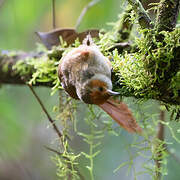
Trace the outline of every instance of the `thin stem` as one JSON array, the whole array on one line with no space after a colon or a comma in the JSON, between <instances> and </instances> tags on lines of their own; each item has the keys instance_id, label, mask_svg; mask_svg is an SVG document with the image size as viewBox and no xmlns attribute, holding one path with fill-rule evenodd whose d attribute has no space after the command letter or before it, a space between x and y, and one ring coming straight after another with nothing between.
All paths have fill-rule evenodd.
<instances>
[{"instance_id":1,"label":"thin stem","mask_svg":"<svg viewBox=\"0 0 180 180\"><path fill-rule=\"evenodd\" d=\"M93 159L92 155L93 157L93 144L94 138L91 138L89 145L90 147L89 153L90 159L90 170L89 168L91 180L94 180L93 169L94 164ZM96 115L93 109L93 106L91 105L90 104L89 109L92 117L91 120L94 121L92 120L96 119ZM90 131L91 135L94 135L94 129L93 131L94 127L92 123L90 123Z\"/></svg>"},{"instance_id":2,"label":"thin stem","mask_svg":"<svg viewBox=\"0 0 180 180\"><path fill-rule=\"evenodd\" d=\"M53 127L53 128L58 136L61 140L63 143L62 139L62 135L55 123L54 120L53 121L46 109L42 102L36 93L33 88L30 84L27 84L30 89L37 100L40 105L42 109L46 115L49 121Z\"/></svg>"},{"instance_id":3,"label":"thin stem","mask_svg":"<svg viewBox=\"0 0 180 180\"><path fill-rule=\"evenodd\" d=\"M90 158L90 172L91 180L94 180L93 169L93 158ZM93 142L91 142L90 147L90 154L88 155L93 156ZM92 125L91 124L91 126L92 126Z\"/></svg>"},{"instance_id":4,"label":"thin stem","mask_svg":"<svg viewBox=\"0 0 180 180\"><path fill-rule=\"evenodd\" d=\"M47 146L44 146L46 149L50 151L55 153L60 156L63 154L54 149Z\"/></svg>"},{"instance_id":5,"label":"thin stem","mask_svg":"<svg viewBox=\"0 0 180 180\"><path fill-rule=\"evenodd\" d=\"M77 23L76 21L75 29L79 29L78 28L84 16L89 9L96 4L102 0L93 0L89 2L83 9L79 17L78 18Z\"/></svg>"},{"instance_id":6,"label":"thin stem","mask_svg":"<svg viewBox=\"0 0 180 180\"><path fill-rule=\"evenodd\" d=\"M165 112L164 110L160 110L160 117L159 117L161 122L160 121L158 125L157 138L159 142L160 140L160 143L164 141L164 137L165 131L164 124L162 123L160 123L165 121ZM156 178L159 180L161 177L161 173L160 171L162 158L163 154L162 154L163 152L162 151L164 150L157 150L156 157L158 158L155 160L156 166ZM157 143L156 148L158 149L160 148L158 148L159 144L159 143ZM164 144L163 146L165 146Z\"/></svg>"},{"instance_id":7,"label":"thin stem","mask_svg":"<svg viewBox=\"0 0 180 180\"><path fill-rule=\"evenodd\" d=\"M52 20L53 24L52 25L54 30L56 27L56 17L55 4L55 0L52 0Z\"/></svg>"}]
</instances>

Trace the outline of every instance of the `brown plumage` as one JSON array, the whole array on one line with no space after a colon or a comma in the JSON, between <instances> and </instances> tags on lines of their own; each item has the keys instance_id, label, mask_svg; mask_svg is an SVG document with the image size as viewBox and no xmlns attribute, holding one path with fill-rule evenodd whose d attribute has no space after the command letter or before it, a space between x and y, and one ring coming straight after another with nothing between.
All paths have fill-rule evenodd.
<instances>
[{"instance_id":1,"label":"brown plumage","mask_svg":"<svg viewBox=\"0 0 180 180\"><path fill-rule=\"evenodd\" d=\"M98 48L93 42L90 36L86 36L88 37L84 40L84 44L72 50L64 56L60 62L58 69L58 75L62 85L65 90L72 98L80 100L88 104L96 104L105 111L118 123L129 132L141 132L141 129L136 122L131 112L125 104L121 102L120 103L116 101L109 98L113 95L118 95L119 93L112 91L111 72L111 64L109 60L102 54Z\"/></svg>"},{"instance_id":2,"label":"brown plumage","mask_svg":"<svg viewBox=\"0 0 180 180\"><path fill-rule=\"evenodd\" d=\"M112 99L108 99L105 103L98 105L108 114L121 126L129 132L131 133L135 132L140 133L143 131L137 123L132 114L127 105L122 102L119 102Z\"/></svg>"}]
</instances>

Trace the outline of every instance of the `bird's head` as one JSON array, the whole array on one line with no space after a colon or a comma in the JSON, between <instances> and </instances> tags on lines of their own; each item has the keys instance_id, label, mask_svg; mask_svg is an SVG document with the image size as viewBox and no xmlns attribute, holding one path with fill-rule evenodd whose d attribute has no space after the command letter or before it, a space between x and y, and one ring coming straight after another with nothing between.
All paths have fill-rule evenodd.
<instances>
[{"instance_id":1,"label":"bird's head","mask_svg":"<svg viewBox=\"0 0 180 180\"><path fill-rule=\"evenodd\" d=\"M86 83L84 87L81 87L81 89L80 93L78 93L79 98L86 103L91 104L95 104L97 105L102 104L107 101L107 100L110 96L119 95L119 93L117 92L112 91L112 84L110 79L105 76L101 75L100 77L98 74L98 77L95 77L91 79Z\"/></svg>"}]
</instances>

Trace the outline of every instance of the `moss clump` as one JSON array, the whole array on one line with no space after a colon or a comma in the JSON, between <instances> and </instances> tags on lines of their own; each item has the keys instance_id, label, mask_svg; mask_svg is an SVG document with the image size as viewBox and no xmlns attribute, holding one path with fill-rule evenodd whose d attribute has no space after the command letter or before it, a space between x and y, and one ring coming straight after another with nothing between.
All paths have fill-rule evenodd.
<instances>
[{"instance_id":1,"label":"moss clump","mask_svg":"<svg viewBox=\"0 0 180 180\"><path fill-rule=\"evenodd\" d=\"M119 77L119 80L120 84L128 89L128 91L133 91L135 92L135 96L143 96L145 95L143 90L146 90L147 92L147 87L151 88L150 87L150 86L152 83L151 77L144 68L144 64L141 58L136 54L127 54L127 53L122 56L120 56L118 55L116 49L113 53L113 57L115 61L113 62L113 66L114 70Z\"/></svg>"},{"instance_id":2,"label":"moss clump","mask_svg":"<svg viewBox=\"0 0 180 180\"><path fill-rule=\"evenodd\" d=\"M59 62L58 62L59 60L55 58L49 58L47 53L42 56L38 58L32 57L28 57L24 60L19 60L13 67L13 69L14 73L19 75L25 80L27 80L30 84L34 85L37 83L50 83L52 86L53 92L57 90L60 86L57 74L57 67Z\"/></svg>"},{"instance_id":3,"label":"moss clump","mask_svg":"<svg viewBox=\"0 0 180 180\"><path fill-rule=\"evenodd\" d=\"M179 46L180 48L180 29L176 29L175 31L169 32L163 31L159 33L153 30L148 30L146 31L144 36L143 36L139 39L137 39L137 43L139 48L139 57L140 55L144 62L145 60L144 66L145 64L145 69L153 75L154 79L154 81L158 81L160 83L165 78L167 81L166 76L167 76L166 72L171 73L169 74L173 74L176 72L171 72L170 69L174 64L174 61L176 61L175 56L175 49L176 51ZM175 64L178 65L178 64L179 63Z\"/></svg>"},{"instance_id":4,"label":"moss clump","mask_svg":"<svg viewBox=\"0 0 180 180\"><path fill-rule=\"evenodd\" d=\"M15 74L19 74L20 76L25 77L29 76L29 75L32 71L33 70L33 66L27 66L27 63L29 63L23 60L18 60L14 66L13 67L14 72Z\"/></svg>"},{"instance_id":5,"label":"moss clump","mask_svg":"<svg viewBox=\"0 0 180 180\"><path fill-rule=\"evenodd\" d=\"M116 74L119 78L120 85L124 87L123 95L128 93L124 93L125 91L134 92L135 97L143 97L159 99L165 95L173 97L174 99L178 97L180 89L178 83L180 82L177 80L179 77L178 72L180 68L179 58L179 54L177 52L178 48L180 48L180 29L176 29L171 32L167 32L163 31L159 34L154 30L143 30L143 34L140 38L136 39L136 43L138 47L138 52L132 53L122 55L118 55L117 51L113 51L112 55L114 59L113 67ZM171 91L171 95L167 93Z\"/></svg>"}]
</instances>

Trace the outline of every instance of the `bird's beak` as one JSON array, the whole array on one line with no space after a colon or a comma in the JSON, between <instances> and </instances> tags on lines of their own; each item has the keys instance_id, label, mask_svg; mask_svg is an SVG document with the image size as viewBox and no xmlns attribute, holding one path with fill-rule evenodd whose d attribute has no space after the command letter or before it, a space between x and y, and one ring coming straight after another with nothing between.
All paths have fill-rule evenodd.
<instances>
[{"instance_id":1,"label":"bird's beak","mask_svg":"<svg viewBox=\"0 0 180 180\"><path fill-rule=\"evenodd\" d=\"M118 92L113 91L108 89L107 91L110 96L114 96L119 95L121 94Z\"/></svg>"}]
</instances>

